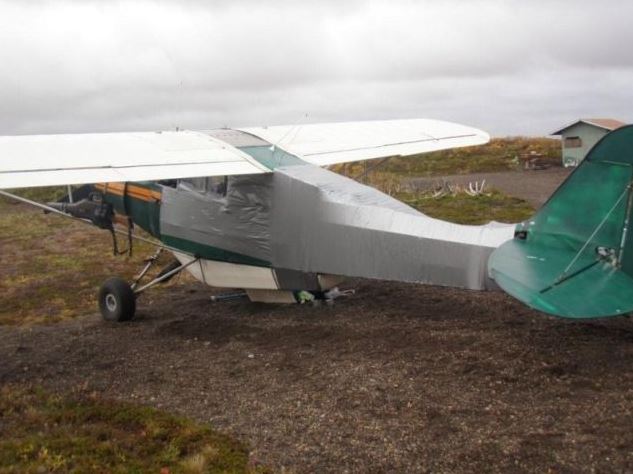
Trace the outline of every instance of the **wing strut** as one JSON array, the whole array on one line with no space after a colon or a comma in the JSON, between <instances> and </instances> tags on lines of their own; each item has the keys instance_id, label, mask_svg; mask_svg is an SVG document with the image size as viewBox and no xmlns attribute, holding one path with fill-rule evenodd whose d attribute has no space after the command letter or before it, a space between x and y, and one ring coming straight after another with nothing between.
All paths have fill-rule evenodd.
<instances>
[{"instance_id":1,"label":"wing strut","mask_svg":"<svg viewBox=\"0 0 633 474\"><path fill-rule=\"evenodd\" d=\"M28 204L43 210L46 213L50 213L58 215L84 223L94 227L94 223L90 219L80 218L72 215L45 204L25 198L3 190L0 190L0 195L20 202ZM113 226L112 232L153 245L173 252L186 253L185 251L173 248L160 242L131 233L127 229L125 230L119 229Z\"/></svg>"}]
</instances>

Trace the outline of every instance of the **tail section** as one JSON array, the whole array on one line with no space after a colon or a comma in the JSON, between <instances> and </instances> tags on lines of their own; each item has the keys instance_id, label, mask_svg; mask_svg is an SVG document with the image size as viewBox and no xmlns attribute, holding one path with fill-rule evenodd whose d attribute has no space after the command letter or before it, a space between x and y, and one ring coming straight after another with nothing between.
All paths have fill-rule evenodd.
<instances>
[{"instance_id":1,"label":"tail section","mask_svg":"<svg viewBox=\"0 0 633 474\"><path fill-rule=\"evenodd\" d=\"M488 265L489 274L503 290L533 308L558 316L570 318L585 318L613 316L633 312L633 221L631 217L633 205L633 126L626 126L608 134L591 150L586 158L533 217L517 226L514 239L505 243L492 253Z\"/></svg>"}]
</instances>

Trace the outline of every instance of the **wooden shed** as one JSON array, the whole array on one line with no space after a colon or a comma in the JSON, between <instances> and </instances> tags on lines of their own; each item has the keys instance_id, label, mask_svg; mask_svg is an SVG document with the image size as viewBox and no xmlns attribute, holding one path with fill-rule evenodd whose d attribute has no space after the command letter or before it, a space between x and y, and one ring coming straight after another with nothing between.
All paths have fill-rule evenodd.
<instances>
[{"instance_id":1,"label":"wooden shed","mask_svg":"<svg viewBox=\"0 0 633 474\"><path fill-rule=\"evenodd\" d=\"M591 148L605 135L611 131L627 124L615 119L600 118L602 119L580 119L556 131L551 135L560 135L562 144L562 159L564 167L576 166L583 160Z\"/></svg>"}]
</instances>

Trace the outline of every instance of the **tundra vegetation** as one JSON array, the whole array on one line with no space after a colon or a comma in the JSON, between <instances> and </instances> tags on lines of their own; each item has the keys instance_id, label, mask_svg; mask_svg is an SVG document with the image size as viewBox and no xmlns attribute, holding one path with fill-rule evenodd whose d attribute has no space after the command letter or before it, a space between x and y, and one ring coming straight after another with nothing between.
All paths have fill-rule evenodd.
<instances>
[{"instance_id":1,"label":"tundra vegetation","mask_svg":"<svg viewBox=\"0 0 633 474\"><path fill-rule=\"evenodd\" d=\"M523 137L508 137L506 138L494 138L487 144L479 146L444 150L411 157L396 157L389 159L385 165L380 167L381 171L403 177L439 177L451 175L508 171L519 169L521 165L520 157L532 154L540 155L546 158L548 162L561 164L561 145L558 139ZM349 175L353 176L361 172L365 166L365 162L356 162L346 165L337 165L349 170ZM373 162L369 161L368 166Z\"/></svg>"},{"instance_id":2,"label":"tundra vegetation","mask_svg":"<svg viewBox=\"0 0 633 474\"><path fill-rule=\"evenodd\" d=\"M430 216L462 224L483 224L493 220L501 222L520 222L530 217L534 212L534 208L524 200L506 195L485 185L483 192L476 195L469 195L464 188L439 195L432 189L417 188L411 184L411 180L421 177L437 179L439 185L445 177L450 182L450 176L478 173L488 173L521 170L523 165L521 157L534 153L545 158L548 163L561 164L560 140L543 138L510 137L493 139L486 145L439 151L418 156L390 158L377 167L375 161L359 162L333 166L334 170L350 177L361 177L366 170L370 170L361 180L404 202ZM376 166L375 170L371 171L372 166Z\"/></svg>"},{"instance_id":3,"label":"tundra vegetation","mask_svg":"<svg viewBox=\"0 0 633 474\"><path fill-rule=\"evenodd\" d=\"M265 472L260 468L249 464L248 450L244 445L203 425L190 420L147 407L100 399L96 394L70 393L63 395L51 394L37 388L10 386L0 387L0 473L81 472L139 473L143 472L168 473L210 473L229 472L242 473Z\"/></svg>"}]
</instances>

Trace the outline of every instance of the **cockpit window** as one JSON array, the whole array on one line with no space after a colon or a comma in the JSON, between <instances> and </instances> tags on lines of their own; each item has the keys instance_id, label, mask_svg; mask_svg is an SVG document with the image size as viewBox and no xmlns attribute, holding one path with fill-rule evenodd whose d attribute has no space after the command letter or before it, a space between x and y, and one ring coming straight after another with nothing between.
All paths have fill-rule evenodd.
<instances>
[{"instance_id":1,"label":"cockpit window","mask_svg":"<svg viewBox=\"0 0 633 474\"><path fill-rule=\"evenodd\" d=\"M162 180L158 181L158 184L169 187L176 188L177 186L178 180L174 179L165 179L167 180Z\"/></svg>"},{"instance_id":2,"label":"cockpit window","mask_svg":"<svg viewBox=\"0 0 633 474\"><path fill-rule=\"evenodd\" d=\"M226 196L227 192L228 184L228 176L216 176L207 178L207 190L218 195L222 196Z\"/></svg>"},{"instance_id":3,"label":"cockpit window","mask_svg":"<svg viewBox=\"0 0 633 474\"><path fill-rule=\"evenodd\" d=\"M226 196L228 185L228 176L212 176L214 177L194 178L188 178L179 180L179 184L184 187L202 194L209 194L223 197Z\"/></svg>"}]
</instances>

